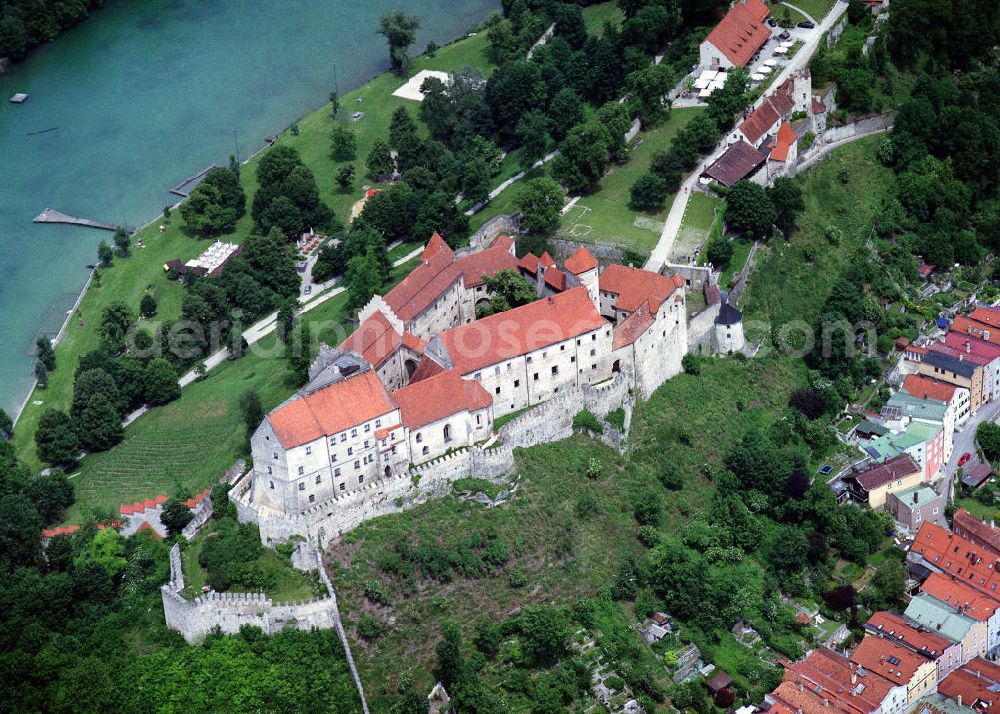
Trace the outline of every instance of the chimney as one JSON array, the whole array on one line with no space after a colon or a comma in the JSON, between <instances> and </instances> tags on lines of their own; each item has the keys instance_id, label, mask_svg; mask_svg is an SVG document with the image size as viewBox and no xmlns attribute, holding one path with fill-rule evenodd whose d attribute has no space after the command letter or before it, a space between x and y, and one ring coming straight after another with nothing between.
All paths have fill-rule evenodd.
<instances>
[{"instance_id":1,"label":"chimney","mask_svg":"<svg viewBox=\"0 0 1000 714\"><path fill-rule=\"evenodd\" d=\"M957 703L960 708L962 705L962 695L960 692L957 696Z\"/></svg>"},{"instance_id":2,"label":"chimney","mask_svg":"<svg viewBox=\"0 0 1000 714\"><path fill-rule=\"evenodd\" d=\"M970 341L966 340L965 347L966 354L967 353L971 353L971 345Z\"/></svg>"}]
</instances>

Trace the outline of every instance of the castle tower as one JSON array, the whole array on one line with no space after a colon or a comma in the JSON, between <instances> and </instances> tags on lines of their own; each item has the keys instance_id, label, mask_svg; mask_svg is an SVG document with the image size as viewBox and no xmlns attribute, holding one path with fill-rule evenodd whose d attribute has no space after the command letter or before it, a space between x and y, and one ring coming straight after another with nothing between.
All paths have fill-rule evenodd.
<instances>
[{"instance_id":1,"label":"castle tower","mask_svg":"<svg viewBox=\"0 0 1000 714\"><path fill-rule=\"evenodd\" d=\"M600 309L599 286L599 263L586 248L581 246L564 264L567 271L571 273L587 288L589 296L599 311Z\"/></svg>"},{"instance_id":2,"label":"castle tower","mask_svg":"<svg viewBox=\"0 0 1000 714\"><path fill-rule=\"evenodd\" d=\"M723 293L719 313L715 320L713 339L716 350L719 354L733 354L742 350L746 344L743 330L742 313L728 303L728 293Z\"/></svg>"}]
</instances>

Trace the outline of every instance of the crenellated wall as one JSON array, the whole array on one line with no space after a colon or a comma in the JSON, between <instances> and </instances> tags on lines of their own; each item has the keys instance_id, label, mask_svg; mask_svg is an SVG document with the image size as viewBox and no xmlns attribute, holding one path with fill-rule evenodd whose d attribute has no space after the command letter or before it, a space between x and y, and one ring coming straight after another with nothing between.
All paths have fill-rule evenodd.
<instances>
[{"instance_id":1,"label":"crenellated wall","mask_svg":"<svg viewBox=\"0 0 1000 714\"><path fill-rule=\"evenodd\" d=\"M170 550L171 580L160 588L167 627L181 633L188 643L199 643L217 626L226 634L236 634L243 625L259 626L265 633L272 634L287 628L309 630L313 627L323 629L335 627L338 615L335 598L328 596L287 603L276 603L262 593L226 593L210 592L189 601L182 595L184 580L181 568L179 544L175 544Z\"/></svg>"}]
</instances>

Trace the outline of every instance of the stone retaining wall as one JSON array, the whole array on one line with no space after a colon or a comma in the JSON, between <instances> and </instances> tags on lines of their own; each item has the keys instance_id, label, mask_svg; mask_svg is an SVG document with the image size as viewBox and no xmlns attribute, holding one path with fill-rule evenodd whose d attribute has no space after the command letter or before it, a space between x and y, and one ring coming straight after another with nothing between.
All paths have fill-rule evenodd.
<instances>
[{"instance_id":1,"label":"stone retaining wall","mask_svg":"<svg viewBox=\"0 0 1000 714\"><path fill-rule=\"evenodd\" d=\"M499 235L515 235L520 232L520 214L500 214L490 219L470 237L469 253L478 252L490 246ZM457 252L462 255L462 250Z\"/></svg>"},{"instance_id":2,"label":"stone retaining wall","mask_svg":"<svg viewBox=\"0 0 1000 714\"><path fill-rule=\"evenodd\" d=\"M226 634L236 634L244 624L259 627L268 635L288 628L308 630L314 627L321 629L333 628L337 620L336 600L329 596L287 603L276 603L262 593L226 593L210 592L189 601L182 595L184 580L181 568L179 544L175 544L170 550L171 580L160 588L167 627L180 632L188 643L199 643L217 626Z\"/></svg>"},{"instance_id":3,"label":"stone retaining wall","mask_svg":"<svg viewBox=\"0 0 1000 714\"><path fill-rule=\"evenodd\" d=\"M694 352L700 349L711 351L712 347L711 342L712 334L714 330L715 322L721 308L721 301L709 306L689 319L688 324L688 352ZM702 344L708 341L707 347Z\"/></svg>"},{"instance_id":4,"label":"stone retaining wall","mask_svg":"<svg viewBox=\"0 0 1000 714\"><path fill-rule=\"evenodd\" d=\"M621 264L624 258L623 249L617 245L602 242L586 243L553 238L548 241L551 254L558 263L563 263L581 247L585 247L598 261L603 266L614 263Z\"/></svg>"},{"instance_id":5,"label":"stone retaining wall","mask_svg":"<svg viewBox=\"0 0 1000 714\"><path fill-rule=\"evenodd\" d=\"M896 114L893 110L882 114L874 115L843 126L835 127L830 127L822 134L817 143L831 144L891 128L894 124Z\"/></svg>"}]
</instances>

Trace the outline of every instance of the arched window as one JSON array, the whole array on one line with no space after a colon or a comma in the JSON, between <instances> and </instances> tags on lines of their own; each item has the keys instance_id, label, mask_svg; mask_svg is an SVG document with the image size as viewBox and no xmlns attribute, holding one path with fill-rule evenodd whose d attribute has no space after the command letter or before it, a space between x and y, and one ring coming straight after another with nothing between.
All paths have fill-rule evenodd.
<instances>
[{"instance_id":1,"label":"arched window","mask_svg":"<svg viewBox=\"0 0 1000 714\"><path fill-rule=\"evenodd\" d=\"M417 433L415 439L416 443L421 443L422 441L422 435L419 433Z\"/></svg>"},{"instance_id":2,"label":"arched window","mask_svg":"<svg viewBox=\"0 0 1000 714\"><path fill-rule=\"evenodd\" d=\"M422 450L422 455L426 455L425 456L429 454L429 447L425 445Z\"/></svg>"},{"instance_id":3,"label":"arched window","mask_svg":"<svg viewBox=\"0 0 1000 714\"><path fill-rule=\"evenodd\" d=\"M445 424L443 431L444 437L444 441L447 442L451 441L452 437L450 424Z\"/></svg>"}]
</instances>

